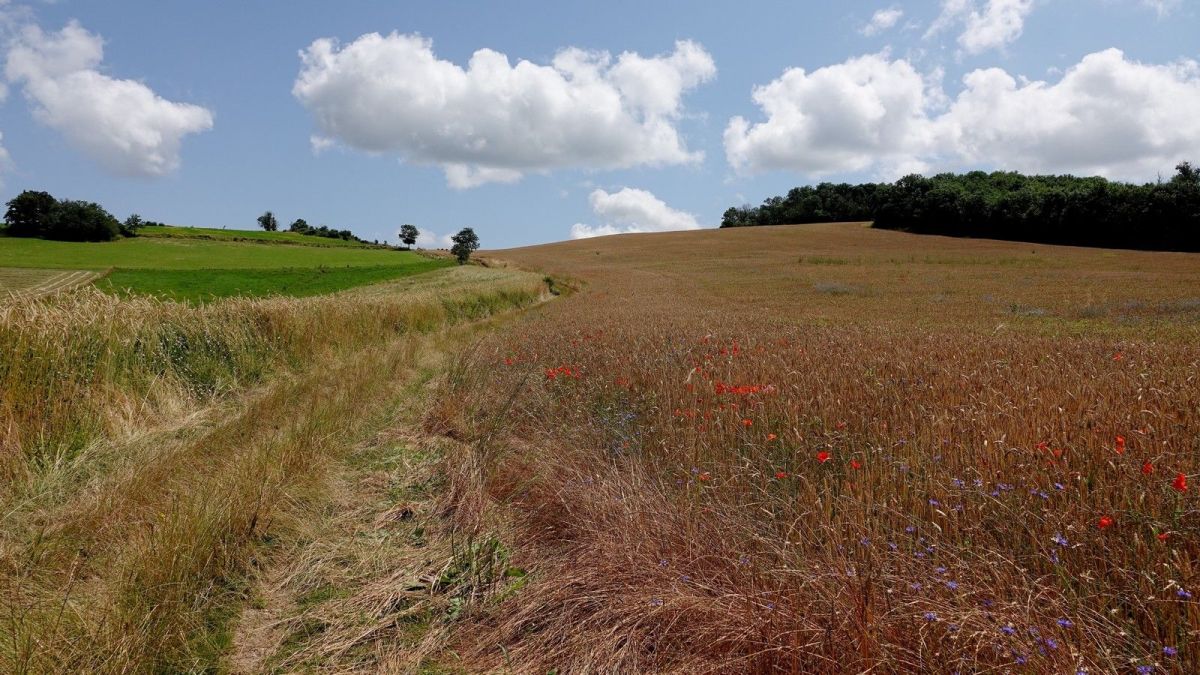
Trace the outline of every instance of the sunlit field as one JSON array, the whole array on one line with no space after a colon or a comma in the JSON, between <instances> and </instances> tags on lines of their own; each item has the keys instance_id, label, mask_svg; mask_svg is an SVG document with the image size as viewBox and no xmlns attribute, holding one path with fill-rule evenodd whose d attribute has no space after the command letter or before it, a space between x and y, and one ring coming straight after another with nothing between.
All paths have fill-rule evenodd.
<instances>
[{"instance_id":1,"label":"sunlit field","mask_svg":"<svg viewBox=\"0 0 1200 675\"><path fill-rule=\"evenodd\" d=\"M430 430L470 441L471 451L447 459L453 518L467 531L496 533L524 576L475 588L480 608L450 645L463 664L519 672L1200 672L1197 482L1200 469L1200 257L926 237L833 224L616 237L494 252L487 258L572 278L582 290L516 322L463 355L425 421Z\"/></svg>"}]
</instances>

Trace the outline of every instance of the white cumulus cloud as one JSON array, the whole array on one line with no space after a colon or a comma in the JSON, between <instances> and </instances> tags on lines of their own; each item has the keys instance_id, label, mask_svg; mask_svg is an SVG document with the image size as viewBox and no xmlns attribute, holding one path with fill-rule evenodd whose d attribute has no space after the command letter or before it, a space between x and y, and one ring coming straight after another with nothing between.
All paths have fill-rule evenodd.
<instances>
[{"instance_id":1,"label":"white cumulus cloud","mask_svg":"<svg viewBox=\"0 0 1200 675\"><path fill-rule=\"evenodd\" d=\"M867 55L810 72L800 68L788 69L781 77L754 90L753 99L766 115L767 121L753 125L743 117L734 117L723 134L727 158L736 170L753 172L776 169L790 169L813 175L862 170L878 162L901 161L920 153L931 144L932 125L927 113L932 105L926 80L907 60L890 60L884 55Z\"/></svg>"},{"instance_id":2,"label":"white cumulus cloud","mask_svg":"<svg viewBox=\"0 0 1200 675\"><path fill-rule=\"evenodd\" d=\"M123 175L160 176L175 170L180 165L180 147L184 136L209 130L213 125L213 114L203 107L165 100L140 81L111 78L97 71L103 59L103 40L73 21L57 33L47 33L35 25L27 25L20 30L8 50L5 73L9 82L21 85L38 121L62 134L70 144L110 170Z\"/></svg>"},{"instance_id":3,"label":"white cumulus cloud","mask_svg":"<svg viewBox=\"0 0 1200 675\"><path fill-rule=\"evenodd\" d=\"M972 0L942 0L941 12L925 34L929 37L955 26L959 26L962 32L958 35L958 44L968 54L978 54L992 49L1001 48L1017 40L1022 34L1025 21L1034 8L1034 0Z\"/></svg>"},{"instance_id":4,"label":"white cumulus cloud","mask_svg":"<svg viewBox=\"0 0 1200 675\"><path fill-rule=\"evenodd\" d=\"M431 40L416 35L371 33L343 46L331 39L319 39L301 53L303 67L293 87L293 94L312 114L321 137L369 152L394 153L407 162L442 167L452 187L465 188L491 182L514 182L527 172L572 167L608 169L695 163L702 159L702 153L688 150L676 126L682 112L682 95L716 75L713 59L697 42L678 41L672 53L647 58L627 51L614 58L608 53L569 48L559 52L547 66L520 59L514 66L506 55L486 48L475 51L465 68L436 56Z\"/></svg>"},{"instance_id":5,"label":"white cumulus cloud","mask_svg":"<svg viewBox=\"0 0 1200 675\"><path fill-rule=\"evenodd\" d=\"M870 21L860 29L861 33L867 36L873 36L887 31L894 27L904 14L903 10L896 7L885 8L875 11Z\"/></svg>"},{"instance_id":6,"label":"white cumulus cloud","mask_svg":"<svg viewBox=\"0 0 1200 675\"><path fill-rule=\"evenodd\" d=\"M701 226L694 215L671 208L649 191L627 187L615 193L609 193L601 189L593 190L588 199L594 212L604 222L600 225L575 224L571 230L571 238L577 239L616 234L658 232L701 229Z\"/></svg>"},{"instance_id":7,"label":"white cumulus cloud","mask_svg":"<svg viewBox=\"0 0 1200 675\"><path fill-rule=\"evenodd\" d=\"M1146 64L1131 60L1118 50L1112 49L1087 55L1054 82L1024 80L998 68L974 70L963 78L963 89L951 99L942 89L937 74L922 76L909 62L876 55L861 57L809 73L795 68L773 82L755 90L754 99L767 117L755 125L740 117L732 118L725 132L725 147L730 165L744 173L785 168L813 176L868 169L893 177L907 171L985 166L1035 172L1072 172L1135 180L1147 179L1189 157L1200 157L1200 77L1200 64L1190 59L1168 64Z\"/></svg>"}]
</instances>

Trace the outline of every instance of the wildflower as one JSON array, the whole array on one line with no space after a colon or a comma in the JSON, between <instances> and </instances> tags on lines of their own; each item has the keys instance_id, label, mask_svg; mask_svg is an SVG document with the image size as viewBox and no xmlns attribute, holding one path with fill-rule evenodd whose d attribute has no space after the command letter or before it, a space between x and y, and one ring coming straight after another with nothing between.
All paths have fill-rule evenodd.
<instances>
[{"instance_id":1,"label":"wildflower","mask_svg":"<svg viewBox=\"0 0 1200 675\"><path fill-rule=\"evenodd\" d=\"M1059 645L1055 639L1051 638L1046 638L1045 641L1046 646L1052 650L1058 649Z\"/></svg>"},{"instance_id":2,"label":"wildflower","mask_svg":"<svg viewBox=\"0 0 1200 675\"><path fill-rule=\"evenodd\" d=\"M1140 665L1135 669L1139 675L1149 675L1153 673L1156 667L1152 665Z\"/></svg>"},{"instance_id":3,"label":"wildflower","mask_svg":"<svg viewBox=\"0 0 1200 675\"><path fill-rule=\"evenodd\" d=\"M894 552L898 550L898 545L893 542L888 542L888 548Z\"/></svg>"},{"instance_id":4,"label":"wildflower","mask_svg":"<svg viewBox=\"0 0 1200 675\"><path fill-rule=\"evenodd\" d=\"M1155 469L1149 460L1145 460L1142 465L1141 470L1142 474L1147 475L1151 475Z\"/></svg>"},{"instance_id":5,"label":"wildflower","mask_svg":"<svg viewBox=\"0 0 1200 675\"><path fill-rule=\"evenodd\" d=\"M777 471L775 474L776 479L782 480L787 478L788 476L787 472L780 470L782 471Z\"/></svg>"},{"instance_id":6,"label":"wildflower","mask_svg":"<svg viewBox=\"0 0 1200 675\"><path fill-rule=\"evenodd\" d=\"M753 426L754 423L752 419L743 419L742 422L743 426L748 427Z\"/></svg>"},{"instance_id":7,"label":"wildflower","mask_svg":"<svg viewBox=\"0 0 1200 675\"><path fill-rule=\"evenodd\" d=\"M1015 635L1016 629L1010 625L1006 625L1001 627L1001 632L1008 636Z\"/></svg>"},{"instance_id":8,"label":"wildflower","mask_svg":"<svg viewBox=\"0 0 1200 675\"><path fill-rule=\"evenodd\" d=\"M940 506L940 502L937 499L931 498L928 501L930 505L936 507Z\"/></svg>"},{"instance_id":9,"label":"wildflower","mask_svg":"<svg viewBox=\"0 0 1200 675\"><path fill-rule=\"evenodd\" d=\"M820 463L824 463L828 461L831 457L830 453L826 451L822 451L817 453L816 458Z\"/></svg>"},{"instance_id":10,"label":"wildflower","mask_svg":"<svg viewBox=\"0 0 1200 675\"><path fill-rule=\"evenodd\" d=\"M923 616L925 620L931 622L936 621L938 617L936 613L932 611L926 611Z\"/></svg>"},{"instance_id":11,"label":"wildflower","mask_svg":"<svg viewBox=\"0 0 1200 675\"><path fill-rule=\"evenodd\" d=\"M1072 621L1066 618L1061 618L1056 621L1058 625L1063 628L1069 628L1074 625Z\"/></svg>"},{"instance_id":12,"label":"wildflower","mask_svg":"<svg viewBox=\"0 0 1200 675\"><path fill-rule=\"evenodd\" d=\"M777 435L773 433L769 433L766 438L767 442L776 440L777 436Z\"/></svg>"},{"instance_id":13,"label":"wildflower","mask_svg":"<svg viewBox=\"0 0 1200 675\"><path fill-rule=\"evenodd\" d=\"M866 537L863 537L860 541L860 545L865 546L870 546L870 539Z\"/></svg>"},{"instance_id":14,"label":"wildflower","mask_svg":"<svg viewBox=\"0 0 1200 675\"><path fill-rule=\"evenodd\" d=\"M1193 596L1192 593L1182 588L1179 588L1176 593L1177 597L1181 599L1188 600L1192 599Z\"/></svg>"},{"instance_id":15,"label":"wildflower","mask_svg":"<svg viewBox=\"0 0 1200 675\"><path fill-rule=\"evenodd\" d=\"M653 607L661 607L663 604L663 600L658 598L652 598L649 604Z\"/></svg>"},{"instance_id":16,"label":"wildflower","mask_svg":"<svg viewBox=\"0 0 1200 675\"><path fill-rule=\"evenodd\" d=\"M685 574L680 576L680 581L681 581L686 583L691 581L691 577L690 576Z\"/></svg>"},{"instance_id":17,"label":"wildflower","mask_svg":"<svg viewBox=\"0 0 1200 675\"><path fill-rule=\"evenodd\" d=\"M851 468L856 470L861 469L862 465L859 461L855 460L851 460L850 464Z\"/></svg>"},{"instance_id":18,"label":"wildflower","mask_svg":"<svg viewBox=\"0 0 1200 675\"><path fill-rule=\"evenodd\" d=\"M1061 483L1056 482L1054 485L1055 489L1060 491L1065 489L1065 486Z\"/></svg>"},{"instance_id":19,"label":"wildflower","mask_svg":"<svg viewBox=\"0 0 1200 675\"><path fill-rule=\"evenodd\" d=\"M938 566L940 567L935 568L935 572L939 574L944 574L947 572L947 568L943 566Z\"/></svg>"},{"instance_id":20,"label":"wildflower","mask_svg":"<svg viewBox=\"0 0 1200 675\"><path fill-rule=\"evenodd\" d=\"M1051 538L1052 542L1060 546L1064 547L1068 546L1068 541L1061 533L1057 533Z\"/></svg>"},{"instance_id":21,"label":"wildflower","mask_svg":"<svg viewBox=\"0 0 1200 675\"><path fill-rule=\"evenodd\" d=\"M912 533L916 530L915 526L910 525L905 527L905 532L908 533Z\"/></svg>"},{"instance_id":22,"label":"wildflower","mask_svg":"<svg viewBox=\"0 0 1200 675\"><path fill-rule=\"evenodd\" d=\"M739 559L739 564L744 566L750 564L751 560L748 556L743 555Z\"/></svg>"},{"instance_id":23,"label":"wildflower","mask_svg":"<svg viewBox=\"0 0 1200 675\"><path fill-rule=\"evenodd\" d=\"M1160 533L1155 537L1160 541L1167 541L1169 537L1169 532L1162 532L1164 533Z\"/></svg>"},{"instance_id":24,"label":"wildflower","mask_svg":"<svg viewBox=\"0 0 1200 675\"><path fill-rule=\"evenodd\" d=\"M1172 483L1172 488L1179 492L1185 492L1188 488L1186 475L1182 473L1178 473Z\"/></svg>"},{"instance_id":25,"label":"wildflower","mask_svg":"<svg viewBox=\"0 0 1200 675\"><path fill-rule=\"evenodd\" d=\"M957 632L960 630L960 626L957 624L949 624L946 629L950 632Z\"/></svg>"},{"instance_id":26,"label":"wildflower","mask_svg":"<svg viewBox=\"0 0 1200 675\"><path fill-rule=\"evenodd\" d=\"M710 481L712 476L710 472L705 471L699 474L698 479L703 482Z\"/></svg>"},{"instance_id":27,"label":"wildflower","mask_svg":"<svg viewBox=\"0 0 1200 675\"><path fill-rule=\"evenodd\" d=\"M1163 646L1163 654L1168 657L1173 657L1177 656L1177 648L1170 646Z\"/></svg>"},{"instance_id":28,"label":"wildflower","mask_svg":"<svg viewBox=\"0 0 1200 675\"><path fill-rule=\"evenodd\" d=\"M1119 435L1116 436L1114 449L1117 454L1124 454L1126 447L1126 441L1125 437Z\"/></svg>"},{"instance_id":29,"label":"wildflower","mask_svg":"<svg viewBox=\"0 0 1200 675\"><path fill-rule=\"evenodd\" d=\"M920 591L923 587L921 583L917 582L912 582L910 585L910 589L914 591Z\"/></svg>"},{"instance_id":30,"label":"wildflower","mask_svg":"<svg viewBox=\"0 0 1200 675\"><path fill-rule=\"evenodd\" d=\"M1098 527L1101 529L1106 529L1110 527L1114 524L1114 520L1112 516L1105 515L1100 518L1098 522Z\"/></svg>"},{"instance_id":31,"label":"wildflower","mask_svg":"<svg viewBox=\"0 0 1200 675\"><path fill-rule=\"evenodd\" d=\"M946 581L945 585L947 589L952 591L958 589L958 583L954 581Z\"/></svg>"},{"instance_id":32,"label":"wildflower","mask_svg":"<svg viewBox=\"0 0 1200 675\"><path fill-rule=\"evenodd\" d=\"M669 562L665 559L660 559L659 563L658 563L660 567L665 567L669 565Z\"/></svg>"},{"instance_id":33,"label":"wildflower","mask_svg":"<svg viewBox=\"0 0 1200 675\"><path fill-rule=\"evenodd\" d=\"M1114 353L1113 358L1112 356L1113 361L1119 361L1123 360L1124 356L1122 351L1118 351Z\"/></svg>"}]
</instances>

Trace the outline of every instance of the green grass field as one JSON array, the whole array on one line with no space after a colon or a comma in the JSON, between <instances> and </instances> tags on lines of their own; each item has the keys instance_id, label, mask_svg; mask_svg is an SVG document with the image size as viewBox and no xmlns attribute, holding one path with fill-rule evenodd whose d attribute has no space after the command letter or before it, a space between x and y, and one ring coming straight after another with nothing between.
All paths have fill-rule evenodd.
<instances>
[{"instance_id":1,"label":"green grass field","mask_svg":"<svg viewBox=\"0 0 1200 675\"><path fill-rule=\"evenodd\" d=\"M179 239L203 239L223 241L242 241L280 243L305 246L343 248L375 248L371 244L312 236L289 232L269 232L258 230L245 230L210 228L166 226L147 226L139 230L139 237Z\"/></svg>"},{"instance_id":2,"label":"green grass field","mask_svg":"<svg viewBox=\"0 0 1200 675\"><path fill-rule=\"evenodd\" d=\"M453 265L450 259L405 258L405 264L369 267L358 266L267 269L208 269L200 270L118 269L95 284L103 291L152 295L178 300L199 301L238 296L282 295L300 297L334 292L354 287L393 280Z\"/></svg>"},{"instance_id":3,"label":"green grass field","mask_svg":"<svg viewBox=\"0 0 1200 675\"><path fill-rule=\"evenodd\" d=\"M365 246L357 243L293 234L194 228L150 227L139 237L101 243L83 243L0 237L0 268L7 268L11 277L26 277L19 270L60 270L113 271L96 284L103 291L152 295L179 300L198 301L224 297L273 295L308 296L409 276L453 264L447 259L430 258L417 253Z\"/></svg>"}]
</instances>

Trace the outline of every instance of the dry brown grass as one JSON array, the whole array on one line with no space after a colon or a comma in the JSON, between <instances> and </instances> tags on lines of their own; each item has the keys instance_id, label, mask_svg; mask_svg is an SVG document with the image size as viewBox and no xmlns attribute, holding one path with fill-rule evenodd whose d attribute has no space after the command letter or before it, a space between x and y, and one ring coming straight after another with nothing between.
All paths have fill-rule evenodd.
<instances>
[{"instance_id":1,"label":"dry brown grass","mask_svg":"<svg viewBox=\"0 0 1200 675\"><path fill-rule=\"evenodd\" d=\"M119 299L84 290L43 300L21 300L0 306L0 424L4 491L0 492L0 670L7 672L197 671L217 668L229 647L230 625L265 550L296 529L295 516L326 492L328 470L389 422L410 378L417 347L451 326L529 305L545 294L545 284L538 275L460 268L370 289L319 298L223 301L199 308L140 299Z\"/></svg>"},{"instance_id":2,"label":"dry brown grass","mask_svg":"<svg viewBox=\"0 0 1200 675\"><path fill-rule=\"evenodd\" d=\"M491 253L491 257L581 279L584 290L527 318L463 358L429 417L429 427L473 441L473 454L447 466L458 520L467 531L500 514L510 522L515 564L531 571L529 584L501 603L481 603L455 646L473 669L548 672L1070 672L1200 672L1200 605L1189 594L1200 591L1200 529L1194 485L1175 490L1176 475L1196 480L1200 462L1200 256L1138 253L913 236L836 224L610 238Z\"/></svg>"}]
</instances>

